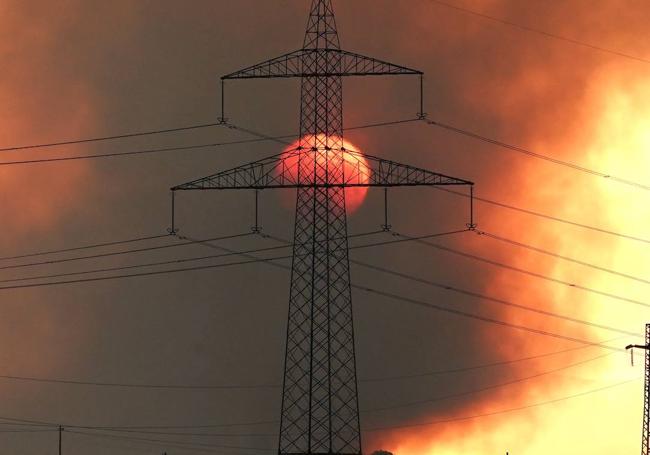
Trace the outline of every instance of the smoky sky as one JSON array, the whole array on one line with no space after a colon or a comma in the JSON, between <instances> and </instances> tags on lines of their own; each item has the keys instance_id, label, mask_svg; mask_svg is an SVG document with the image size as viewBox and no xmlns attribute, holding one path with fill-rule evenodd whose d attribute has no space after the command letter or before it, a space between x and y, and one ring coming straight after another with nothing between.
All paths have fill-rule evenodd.
<instances>
[{"instance_id":1,"label":"smoky sky","mask_svg":"<svg viewBox=\"0 0 650 455\"><path fill-rule=\"evenodd\" d=\"M220 114L219 76L301 47L309 1L53 1L7 1L1 3L0 147L213 122ZM258 264L149 277L1 291L0 374L104 382L155 384L279 384L282 376L289 279L288 270ZM614 147L620 161L590 162L602 115L612 106L606 94L633 92L649 69L644 64L476 17L426 0L334 0L342 48L425 71L425 109L430 117L571 161L617 166L626 160L626 149ZM398 427L515 407L600 384L598 374L581 370L472 394L461 393L577 362L598 354L592 349L461 373L374 382L370 378L407 375L493 363L577 347L572 343L471 320L353 290L362 427ZM166 233L169 223L169 187L282 151L281 144L262 142L175 153L0 168L2 220L1 256ZM419 123L346 132L346 137L364 152L474 181L481 196L597 225L619 226L607 204L641 197L624 189L607 200L604 189L586 176ZM278 388L210 390L127 389L0 380L1 417L83 426L190 426L278 420L281 396ZM609 301L417 244L402 244L352 252L352 258L453 286L581 318L608 322ZM650 55L646 29L650 9L644 1L493 1L460 1L453 4L640 56ZM514 453L575 453L577 442L546 441L538 432L540 424L552 425L553 417L541 408L487 419L363 433L364 453L383 448L397 453L476 453L476 447ZM613 339L609 333L505 307L352 265L352 282L440 305L588 340ZM231 81L226 88L226 115L233 123L268 134L290 134L298 130L299 88L296 80ZM618 241L506 210L478 204L475 213L479 228L614 265ZM177 197L177 220L181 235L201 239L249 232L254 219L254 195L249 192L191 192ZM413 118L419 108L417 78L347 79L344 86L345 126ZM403 188L389 191L390 223L398 234L421 235L465 228L469 201L427 188ZM6 153L6 160L102 153L241 139L247 136L220 126L204 130L52 149ZM465 233L432 241L545 274L621 290L619 286L525 251ZM64 264L1 271L2 279L68 272L214 254L199 244L178 248ZM277 423L210 430L244 435L231 437L148 436L156 439L277 450ZM64 432L65 454L160 453L164 446ZM260 220L264 232L291 239L293 227L292 192L261 191ZM0 433L0 444L7 452L26 455L55 452L57 434ZM351 234L377 230L383 222L383 193L371 190L363 206L347 219ZM612 454L606 434L610 419L574 427L575 439L592 443L592 453ZM271 240L252 235L217 243L233 250L275 246ZM619 305L612 310L626 315L625 328L638 331L646 311ZM637 432L631 430L614 447L636 450ZM624 227L632 234L642 233L643 213ZM637 429L637 409L626 411L621 421ZM614 400L598 412L612 419L620 410ZM178 241L164 238L145 243L153 246ZM213 453L257 453L229 448ZM194 453L179 447L166 449L168 453ZM621 164L614 172L637 172ZM578 405L576 415L586 415L586 406ZM374 240L395 239L384 232Z\"/></svg>"}]
</instances>

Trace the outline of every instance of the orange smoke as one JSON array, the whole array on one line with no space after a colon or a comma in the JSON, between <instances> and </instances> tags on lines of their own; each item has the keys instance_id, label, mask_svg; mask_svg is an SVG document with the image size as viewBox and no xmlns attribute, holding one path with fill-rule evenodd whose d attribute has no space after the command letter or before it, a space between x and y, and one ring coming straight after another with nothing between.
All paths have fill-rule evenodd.
<instances>
[{"instance_id":1,"label":"orange smoke","mask_svg":"<svg viewBox=\"0 0 650 455\"><path fill-rule=\"evenodd\" d=\"M326 182L332 184L339 184L343 183L364 185L369 183L370 171L367 161L356 147L348 141L338 137L327 137L323 134L316 136L306 136L296 141L287 147L281 155L282 163L276 170L277 174L287 173L291 180L309 184L316 182ZM347 212L352 213L358 209L365 199L368 188L360 186L345 188L345 203ZM304 150L305 144L314 144L314 150Z\"/></svg>"},{"instance_id":2,"label":"orange smoke","mask_svg":"<svg viewBox=\"0 0 650 455\"><path fill-rule=\"evenodd\" d=\"M86 2L74 1L35 3L10 0L0 4L0 65L4 69L0 81L0 148L52 142L96 135L108 131L101 121L102 99L94 89L88 69L89 61L78 44L89 40L80 36L97 37L103 29L87 21L83 10ZM0 256L43 250L78 242L66 235L80 227L91 234L95 214L89 201L100 187L91 161L80 160L55 163L16 165L0 165L0 217L3 234L0 238ZM72 316L55 304L65 299L54 293L42 294L38 291L4 291L2 298L3 308L1 368L3 374L26 372L51 376L64 376L66 367L74 362L90 336L87 322L90 316L80 310ZM19 161L51 157L93 153L93 147L62 147L0 152L0 162ZM58 342L61 329L74 320L78 323L66 335L70 345L62 346ZM3 392L23 398L10 384L2 384ZM7 410L18 415L24 410ZM4 272L3 279L13 275Z\"/></svg>"},{"instance_id":3,"label":"orange smoke","mask_svg":"<svg viewBox=\"0 0 650 455\"><path fill-rule=\"evenodd\" d=\"M74 16L43 12L35 16L28 6L16 1L4 6L0 20L0 61L5 69L0 84L0 147L53 141L87 135L97 123L95 108L97 100L87 84L81 79L72 79L68 67L72 62L61 61L60 65L53 61L65 38L64 32L74 26ZM59 164L0 166L0 204L5 235L14 239L39 233L52 231L57 224L78 210L83 205L84 193L81 189L90 182L91 167L88 163L79 161ZM0 161L26 160L55 155L69 155L82 152L71 148L3 152ZM47 10L48 5L40 5Z\"/></svg>"},{"instance_id":4,"label":"orange smoke","mask_svg":"<svg viewBox=\"0 0 650 455\"><path fill-rule=\"evenodd\" d=\"M436 26L426 29L438 47L419 48L420 55L451 71L435 83L454 91L461 121L439 106L434 117L454 122L463 128L606 173L647 184L650 165L650 84L647 80L648 65L550 39L430 4L412 18L423 29L434 17ZM412 417L396 423L406 425L439 421L449 422L370 433L366 439L372 448L384 447L399 455L516 454L539 455L581 453L600 455L638 452L640 443L642 392L640 381L581 397L577 397L542 406L528 406L639 377L642 367L630 368L628 357L619 353L596 359L609 352L591 347L508 365L499 379L480 379L481 371L474 372L477 388L528 376L540 376L458 399L413 409ZM482 163L467 168L480 196L562 218L646 238L650 215L646 207L649 192L476 142L463 142ZM486 205L479 205L479 229L563 255L642 278L650 277L649 245ZM466 262L481 269L474 281L475 291L536 308L641 333L648 318L647 308L503 269ZM648 55L648 43L641 45L632 38L645 35L645 26L612 0L590 9L585 3L543 5L503 1L484 1L461 6L592 43L602 44L642 56ZM455 245L485 257L547 276L648 303L648 285L475 235ZM501 360L516 359L581 346L574 343L469 321L477 350ZM505 321L586 340L605 341L616 348L641 340L555 318L478 301L475 311ZM549 374L542 373L580 362L587 362ZM596 33L588 25L597 22L605 25ZM462 69L454 70L459 55L464 55ZM645 18L648 4L638 3ZM494 414L470 420L465 417Z\"/></svg>"}]
</instances>

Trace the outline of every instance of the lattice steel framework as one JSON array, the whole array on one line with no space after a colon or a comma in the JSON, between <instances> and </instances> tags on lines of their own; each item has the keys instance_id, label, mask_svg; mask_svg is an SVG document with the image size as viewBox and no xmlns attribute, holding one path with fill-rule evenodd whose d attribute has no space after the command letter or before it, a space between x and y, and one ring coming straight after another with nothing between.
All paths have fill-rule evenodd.
<instances>
[{"instance_id":1,"label":"lattice steel framework","mask_svg":"<svg viewBox=\"0 0 650 455\"><path fill-rule=\"evenodd\" d=\"M293 253L279 444L279 454L361 454L361 445L353 320L351 298L345 196L345 188L363 186L470 185L471 182L364 154L362 161L357 152L346 150L343 142L342 77L357 75L423 75L419 71L341 50L331 0L312 0L305 39L301 49L224 76L221 81L236 79L297 77L301 79L300 135L297 147L289 151L174 187L171 191L190 190L297 188L297 195Z\"/></svg>"},{"instance_id":2,"label":"lattice steel framework","mask_svg":"<svg viewBox=\"0 0 650 455\"><path fill-rule=\"evenodd\" d=\"M625 349L632 349L636 348L644 350L644 404L642 428L642 432L641 455L650 455L650 324L646 324L645 333L645 345L629 344ZM632 364L633 362L634 358L632 353Z\"/></svg>"},{"instance_id":3,"label":"lattice steel framework","mask_svg":"<svg viewBox=\"0 0 650 455\"><path fill-rule=\"evenodd\" d=\"M645 333L645 345L641 346L637 345L631 345L627 348L639 348L644 349L644 404L642 428L642 432L641 455L650 455L650 324L646 324Z\"/></svg>"}]
</instances>

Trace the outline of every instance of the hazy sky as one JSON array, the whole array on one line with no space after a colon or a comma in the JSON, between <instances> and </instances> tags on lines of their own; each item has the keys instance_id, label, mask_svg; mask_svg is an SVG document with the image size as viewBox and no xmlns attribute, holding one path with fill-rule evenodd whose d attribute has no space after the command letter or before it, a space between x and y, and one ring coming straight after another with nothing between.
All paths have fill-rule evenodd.
<instances>
[{"instance_id":1,"label":"hazy sky","mask_svg":"<svg viewBox=\"0 0 650 455\"><path fill-rule=\"evenodd\" d=\"M363 428L394 427L362 434L365 453L382 447L401 455L514 454L637 453L640 442L642 398L641 361L631 368L628 356L564 340L448 314L354 290L353 294ZM213 122L219 114L218 76L301 47L309 4L308 0L16 1L0 1L0 147L124 133ZM216 254L213 249L195 245L65 263L0 269L0 375L110 383L197 385L275 385L281 380L290 272L263 263L166 275L44 287L5 289L14 279ZM426 109L432 119L622 178L646 183L650 141L650 63L536 34L426 0L334 0L342 48L423 70L426 75ZM477 202L479 230L635 277L631 280L470 232L434 242L539 275L533 276L422 245L404 244L353 251L352 258L502 301L498 303L352 266L352 281L416 299L568 337L622 345L642 340L506 305L503 301L638 333L647 319L648 244ZM281 151L281 145L269 142L190 151L41 164L0 166L1 257L163 234L169 225L169 187ZM279 418L280 390L274 387L233 389L168 389L120 388L0 379L0 417L73 426L64 435L64 454L162 453L275 453L277 424L187 429L181 427L275 421ZM487 199L635 237L648 238L647 191L510 151L421 123L353 131L345 137L368 153L475 181L477 194ZM452 0L454 5L636 57L650 57L650 4L641 0L558 1ZM298 82L276 81L236 81L228 85L227 115L233 123L271 134L295 133L298 125ZM179 195L177 213L182 236L209 238L249 232L254 217L252 192L198 192ZM406 78L345 80L345 122L347 126L412 118L418 109L418 80ZM420 235L464 228L468 211L466 199L425 188L391 190L390 221L397 233ZM222 127L119 141L4 153L3 161L116 152L245 139L246 135ZM260 220L264 231L287 238L293 230L293 192L262 192ZM1 451L19 455L56 453L57 432L4 432L0 429ZM383 221L382 192L370 191L364 205L348 218L350 234L376 230ZM180 242L165 238L116 247L0 262L0 267ZM240 250L276 246L273 241L250 235L216 244ZM139 433L82 429L73 427L179 427ZM424 373L501 363L495 366L433 376ZM186 448L127 438L176 441ZM376 382L368 379L403 375L416 377ZM164 435L181 432L217 433L211 436ZM590 394L539 406L529 406L584 393Z\"/></svg>"}]
</instances>

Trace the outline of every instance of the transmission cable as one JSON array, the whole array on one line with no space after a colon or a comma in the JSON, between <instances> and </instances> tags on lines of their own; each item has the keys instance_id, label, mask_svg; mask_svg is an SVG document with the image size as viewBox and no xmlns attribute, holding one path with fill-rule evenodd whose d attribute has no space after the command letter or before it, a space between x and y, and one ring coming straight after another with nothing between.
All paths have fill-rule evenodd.
<instances>
[{"instance_id":1,"label":"transmission cable","mask_svg":"<svg viewBox=\"0 0 650 455\"><path fill-rule=\"evenodd\" d=\"M546 335L552 337L587 345L600 346L606 349L617 351L621 351L621 349L611 347L606 345L601 342L588 341L551 332L511 323L466 312L414 299L361 285L351 284L352 288L394 299L436 310L446 312L460 316L475 319L480 321L508 327L515 329L522 330L541 335ZM278 237L267 235L266 236L280 242L287 243L287 241ZM268 263L274 264L272 261ZM350 260L354 263L356 261Z\"/></svg>"},{"instance_id":2,"label":"transmission cable","mask_svg":"<svg viewBox=\"0 0 650 455\"><path fill-rule=\"evenodd\" d=\"M0 283L30 281L40 279L48 279L116 271L130 270L134 269L176 264L222 258L237 255L243 255L249 253L259 253L273 251L290 248L294 244L285 245L270 247L257 248L249 250L228 252L215 255L202 256L186 258L180 258L162 261L151 262L121 266L99 268L80 271L41 275L36 275L25 277L1 279ZM356 238L378 234L384 231L371 231L369 232L361 233L348 236L347 238ZM214 239L208 239L200 241L194 240L180 244L173 245L178 246L196 243L207 242L215 240L222 240L225 238L218 238ZM253 236L253 232L242 234L242 236ZM177 239L186 240L184 236L178 235ZM168 249L171 245L163 247Z\"/></svg>"},{"instance_id":3,"label":"transmission cable","mask_svg":"<svg viewBox=\"0 0 650 455\"><path fill-rule=\"evenodd\" d=\"M610 356L617 353L612 352L572 363L567 365L538 373L491 385L452 394L444 395L427 399L423 399L392 405L375 407L362 410L363 413L379 412L416 406L452 399L458 398L504 387L516 384L562 371L578 366L593 362Z\"/></svg>"},{"instance_id":4,"label":"transmission cable","mask_svg":"<svg viewBox=\"0 0 650 455\"><path fill-rule=\"evenodd\" d=\"M586 345L600 346L613 351L624 352L622 349L608 346L596 341L590 341L535 328L530 327L476 314L455 309L408 297L366 286L360 285L351 286L368 293L385 297L391 299L424 307L425 308L447 313L509 328L569 341Z\"/></svg>"},{"instance_id":5,"label":"transmission cable","mask_svg":"<svg viewBox=\"0 0 650 455\"><path fill-rule=\"evenodd\" d=\"M622 52L595 45L582 41L564 36L548 32L528 26L523 25L497 17L451 4L440 0L429 0L430 2L471 15L522 30L528 32L536 33L545 37L563 41L576 45L584 47L601 52L645 63L650 63L650 60Z\"/></svg>"},{"instance_id":6,"label":"transmission cable","mask_svg":"<svg viewBox=\"0 0 650 455\"><path fill-rule=\"evenodd\" d=\"M557 217L514 206L480 197L474 196L473 199L479 201L499 207L542 218L549 220L558 222L577 227L632 240L645 243L650 245L650 240L593 226L588 225ZM277 139L258 132L253 131L249 129L245 129L234 125L233 127L239 129L255 136L261 140L273 140ZM470 198L470 196L461 192L437 186L429 186L428 188L446 192L467 198ZM278 141L279 143L286 144L286 142Z\"/></svg>"},{"instance_id":7,"label":"transmission cable","mask_svg":"<svg viewBox=\"0 0 650 455\"><path fill-rule=\"evenodd\" d=\"M29 164L62 162L69 161L126 156L185 151L245 144L269 141L275 141L283 144L287 144L286 139L297 138L295 134L289 135L271 136L256 134L257 138L230 141L195 144L181 146L143 149L120 152L113 152L97 154L77 155L70 155L46 158L16 160L0 162L0 166L22 165ZM347 131L410 123L419 121L415 118L391 121L379 122L345 128L343 129ZM231 129L246 132L253 134L253 132L229 123L222 124ZM25 148L33 148L38 146L25 146Z\"/></svg>"},{"instance_id":8,"label":"transmission cable","mask_svg":"<svg viewBox=\"0 0 650 455\"><path fill-rule=\"evenodd\" d=\"M546 316L560 319L574 323L635 337L642 337L641 334L606 325L600 324L585 320L564 315L524 305L472 291L418 277L364 262L353 260L351 262L360 266L430 286L449 291L503 305L512 307Z\"/></svg>"},{"instance_id":9,"label":"transmission cable","mask_svg":"<svg viewBox=\"0 0 650 455\"><path fill-rule=\"evenodd\" d=\"M47 282L22 284L6 286L0 287L0 291L8 290L49 286L73 284L103 281L127 278L133 278L175 273L229 267L276 260L290 259L293 256L280 256L271 258L255 258L243 261L180 268L164 270L143 272L131 274L122 274L109 276ZM399 239L397 240L385 241L362 245L357 245L349 248L352 249L367 248L413 241L413 239ZM422 238L430 238L453 234L467 231L467 229L450 232L431 234L423 236ZM206 240L189 240L188 243L198 243L207 242ZM236 235L238 236L252 235L249 233ZM235 236L229 236L225 238L232 238ZM176 244L175 246L179 246L184 244ZM171 247L171 245L165 247Z\"/></svg>"},{"instance_id":10,"label":"transmission cable","mask_svg":"<svg viewBox=\"0 0 650 455\"><path fill-rule=\"evenodd\" d=\"M470 131L454 126L440 122L428 119L421 120L429 125L438 127L475 139L488 143L536 158L573 169L581 172L600 177L623 184L639 188L645 190L650 190L650 185L644 184L630 180L618 177L569 162L531 151L522 147L517 146L486 137Z\"/></svg>"},{"instance_id":11,"label":"transmission cable","mask_svg":"<svg viewBox=\"0 0 650 455\"><path fill-rule=\"evenodd\" d=\"M169 234L163 234L159 235L147 236L127 239L94 244L68 248L56 250L51 250L29 253L13 256L0 257L0 261L12 260L38 256L56 254L75 251L120 245L145 241L168 237L169 237Z\"/></svg>"},{"instance_id":12,"label":"transmission cable","mask_svg":"<svg viewBox=\"0 0 650 455\"><path fill-rule=\"evenodd\" d=\"M477 235L490 238L505 243L533 251L562 260L580 265L600 271L639 282L646 284L650 284L650 280L624 273L608 268L557 253L521 242L517 241L482 230L476 230Z\"/></svg>"},{"instance_id":13,"label":"transmission cable","mask_svg":"<svg viewBox=\"0 0 650 455\"><path fill-rule=\"evenodd\" d=\"M521 406L485 413L458 417L433 421L408 424L363 428L362 431L367 432L371 432L384 430L437 425L438 424L475 419L513 412L555 403L604 391L637 381L642 378L635 378L570 395L535 403L528 404ZM202 425L152 425L130 426L95 427L85 426L65 426L69 428L101 431L124 430L140 429L145 430L170 429L205 429L223 427L246 426L251 426L271 424L278 424L279 420L267 420L263 421L230 423L226 424ZM0 420L20 420L18 419L11 419L2 417ZM77 430L66 430L67 432L80 432ZM59 426L54 424L48 424L53 428ZM117 435L105 435L112 436L118 437Z\"/></svg>"},{"instance_id":14,"label":"transmission cable","mask_svg":"<svg viewBox=\"0 0 650 455\"><path fill-rule=\"evenodd\" d=\"M273 450L262 447L238 446L210 444L205 443L158 439L152 438L145 438L133 436L129 436L110 434L92 432L66 429L66 432L87 436L113 439L117 439L135 441L170 447L182 448L186 450L209 449L210 452L214 453L213 450L218 449L253 450L259 453L270 454Z\"/></svg>"},{"instance_id":15,"label":"transmission cable","mask_svg":"<svg viewBox=\"0 0 650 455\"><path fill-rule=\"evenodd\" d=\"M643 238L626 234L605 229L569 220L535 211L507 204L474 195L473 200L481 202L498 207L553 221L597 232L648 244L650 244L650 240ZM442 191L447 193L466 198L470 198L470 195L458 191L452 190L438 186L432 186L426 188Z\"/></svg>"},{"instance_id":16,"label":"transmission cable","mask_svg":"<svg viewBox=\"0 0 650 455\"><path fill-rule=\"evenodd\" d=\"M479 388L451 394L392 405L367 408L363 408L360 412L364 414L373 413L422 405L445 400L454 399L466 396L480 393L516 384L562 371L599 360L610 356L616 353L610 353L575 362L556 368L531 375L525 376L508 381L502 382ZM169 432L145 430L123 429L107 429L101 431L108 431L120 433L130 433L152 435L200 437L277 437L276 433L223 433Z\"/></svg>"},{"instance_id":17,"label":"transmission cable","mask_svg":"<svg viewBox=\"0 0 650 455\"><path fill-rule=\"evenodd\" d=\"M457 249L426 241L427 240L417 240L414 242L428 247L443 251L493 266L505 269L566 286L583 291L613 299L645 307L650 307L649 303L626 297L592 288L545 275L521 268L503 263L480 256L462 251ZM409 236L393 232L396 236L409 238Z\"/></svg>"},{"instance_id":18,"label":"transmission cable","mask_svg":"<svg viewBox=\"0 0 650 455\"><path fill-rule=\"evenodd\" d=\"M177 132L208 128L218 126L224 126L224 123L207 123L201 124L164 129L113 135L97 137L76 139L56 142L17 146L0 148L0 152L5 152L22 150L40 148L48 148L66 145L71 145L96 142L136 137L155 135L159 134Z\"/></svg>"},{"instance_id":19,"label":"transmission cable","mask_svg":"<svg viewBox=\"0 0 650 455\"><path fill-rule=\"evenodd\" d=\"M268 389L276 389L281 387L281 383L254 384L250 385L244 384L197 385L137 383L73 380L67 379L9 375L0 375L0 379L19 381L68 385L75 385L118 388L151 389L209 390ZM376 383L444 375L454 374L506 365L549 357L594 347L589 345L582 345L560 350L519 358L454 368L434 370L417 373L397 375L362 377L359 381L363 383Z\"/></svg>"},{"instance_id":20,"label":"transmission cable","mask_svg":"<svg viewBox=\"0 0 650 455\"><path fill-rule=\"evenodd\" d=\"M597 388L570 395L517 407L492 412L439 420L433 421L408 424L383 426L365 428L361 431L370 432L427 426L431 426L439 424L463 421L479 418L493 416L518 411L560 402L612 389L627 384L638 381L641 378L635 378L629 380L623 381Z\"/></svg>"},{"instance_id":21,"label":"transmission cable","mask_svg":"<svg viewBox=\"0 0 650 455\"><path fill-rule=\"evenodd\" d=\"M95 259L129 254L153 251L180 247L196 243L191 241L187 241L185 242L181 242L156 246L133 249L82 256L73 257L69 258L57 259L14 265L0 266L0 270L16 269L36 266L57 264L90 259ZM215 237L210 239L206 239L205 241L218 241L246 237L254 234L250 232L244 232L246 233L231 234L231 235ZM171 238L169 234L161 237Z\"/></svg>"}]
</instances>

